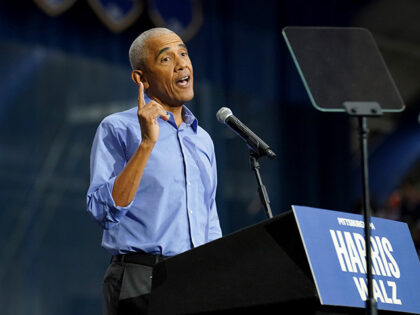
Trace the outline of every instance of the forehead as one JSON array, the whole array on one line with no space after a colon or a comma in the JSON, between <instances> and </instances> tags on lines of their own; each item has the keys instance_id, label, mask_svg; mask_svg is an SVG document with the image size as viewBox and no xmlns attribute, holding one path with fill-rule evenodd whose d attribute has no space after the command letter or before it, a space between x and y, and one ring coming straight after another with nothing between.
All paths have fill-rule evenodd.
<instances>
[{"instance_id":1,"label":"forehead","mask_svg":"<svg viewBox=\"0 0 420 315\"><path fill-rule=\"evenodd\" d=\"M161 50L164 48L174 48L179 47L180 44L184 44L180 37L174 33L169 33L150 38L147 42L147 46L149 51L152 55L156 55Z\"/></svg>"}]
</instances>

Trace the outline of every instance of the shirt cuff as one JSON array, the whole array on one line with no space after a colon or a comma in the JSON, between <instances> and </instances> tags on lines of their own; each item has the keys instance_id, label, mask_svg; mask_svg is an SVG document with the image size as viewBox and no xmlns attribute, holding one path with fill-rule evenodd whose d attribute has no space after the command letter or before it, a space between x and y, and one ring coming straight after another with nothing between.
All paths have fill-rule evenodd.
<instances>
[{"instance_id":1,"label":"shirt cuff","mask_svg":"<svg viewBox=\"0 0 420 315\"><path fill-rule=\"evenodd\" d=\"M105 184L105 186L100 192L100 200L102 200L104 209L106 214L105 225L112 225L119 222L126 214L133 203L134 199L126 206L122 207L116 205L112 195L113 188L116 177L113 177L109 182Z\"/></svg>"}]
</instances>

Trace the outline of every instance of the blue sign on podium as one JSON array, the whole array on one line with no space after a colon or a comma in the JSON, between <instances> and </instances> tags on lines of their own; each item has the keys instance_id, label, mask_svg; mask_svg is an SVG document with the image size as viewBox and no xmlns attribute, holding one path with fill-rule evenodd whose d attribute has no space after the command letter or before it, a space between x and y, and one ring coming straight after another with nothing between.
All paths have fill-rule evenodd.
<instances>
[{"instance_id":1,"label":"blue sign on podium","mask_svg":"<svg viewBox=\"0 0 420 315\"><path fill-rule=\"evenodd\" d=\"M326 305L357 307L365 308L365 301L368 295L367 290L364 227L363 216L349 213L299 206L292 207L317 289L321 304ZM377 302L378 309L420 314L420 263L407 224L395 221L372 217L370 222L373 283L374 296Z\"/></svg>"}]
</instances>

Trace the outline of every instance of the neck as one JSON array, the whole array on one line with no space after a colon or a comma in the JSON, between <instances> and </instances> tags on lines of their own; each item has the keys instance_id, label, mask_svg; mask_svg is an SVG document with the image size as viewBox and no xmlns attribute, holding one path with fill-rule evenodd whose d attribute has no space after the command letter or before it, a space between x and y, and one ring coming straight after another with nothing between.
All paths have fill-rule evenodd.
<instances>
[{"instance_id":1,"label":"neck","mask_svg":"<svg viewBox=\"0 0 420 315\"><path fill-rule=\"evenodd\" d=\"M178 127L182 124L183 120L182 115L182 110L183 106L172 106L168 105L161 101L157 98L152 96L153 97L147 96L152 100L153 100L162 105L162 106L166 111L171 112L174 116L174 118L175 122Z\"/></svg>"}]
</instances>

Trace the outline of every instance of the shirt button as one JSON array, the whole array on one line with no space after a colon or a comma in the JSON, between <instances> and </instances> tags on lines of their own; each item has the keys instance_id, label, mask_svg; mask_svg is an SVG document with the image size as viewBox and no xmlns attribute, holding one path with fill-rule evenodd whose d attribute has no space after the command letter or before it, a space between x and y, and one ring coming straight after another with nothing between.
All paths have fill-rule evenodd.
<instances>
[{"instance_id":1,"label":"shirt button","mask_svg":"<svg viewBox=\"0 0 420 315\"><path fill-rule=\"evenodd\" d=\"M192 210L189 210L190 214L194 213L192 211Z\"/></svg>"},{"instance_id":2,"label":"shirt button","mask_svg":"<svg viewBox=\"0 0 420 315\"><path fill-rule=\"evenodd\" d=\"M188 186L192 185L191 184L190 181L187 182Z\"/></svg>"}]
</instances>

